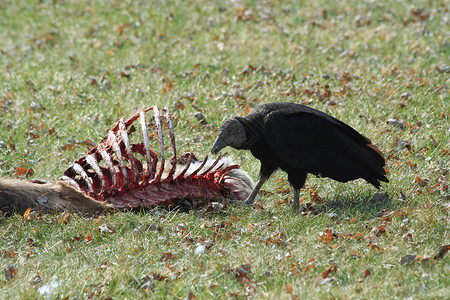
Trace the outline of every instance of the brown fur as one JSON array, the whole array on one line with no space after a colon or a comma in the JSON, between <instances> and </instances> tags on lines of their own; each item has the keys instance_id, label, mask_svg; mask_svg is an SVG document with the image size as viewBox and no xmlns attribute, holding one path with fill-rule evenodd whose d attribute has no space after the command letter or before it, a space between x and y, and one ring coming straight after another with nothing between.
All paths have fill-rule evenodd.
<instances>
[{"instance_id":1,"label":"brown fur","mask_svg":"<svg viewBox=\"0 0 450 300\"><path fill-rule=\"evenodd\" d=\"M90 214L97 212L103 212L112 207L107 204L97 201L72 187L61 181L55 182L38 181L28 182L10 179L0 179L0 211L12 213L14 212L21 213L25 212L29 208L34 210L51 211L61 211L65 210Z\"/></svg>"}]
</instances>

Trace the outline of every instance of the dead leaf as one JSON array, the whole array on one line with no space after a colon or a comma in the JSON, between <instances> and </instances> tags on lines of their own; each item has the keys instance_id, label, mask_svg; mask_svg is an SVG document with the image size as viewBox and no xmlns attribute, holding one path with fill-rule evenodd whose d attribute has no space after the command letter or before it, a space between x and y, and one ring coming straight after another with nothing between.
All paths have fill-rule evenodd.
<instances>
[{"instance_id":1,"label":"dead leaf","mask_svg":"<svg viewBox=\"0 0 450 300\"><path fill-rule=\"evenodd\" d=\"M370 233L376 235L376 236L380 236L380 235L385 233L386 232L385 227L386 226L381 225L379 226L377 226L372 229Z\"/></svg>"},{"instance_id":2,"label":"dead leaf","mask_svg":"<svg viewBox=\"0 0 450 300\"><path fill-rule=\"evenodd\" d=\"M427 179L423 179L418 176L416 176L416 179L415 177L414 182L418 184L421 187L425 187L427 185L429 180Z\"/></svg>"},{"instance_id":3,"label":"dead leaf","mask_svg":"<svg viewBox=\"0 0 450 300\"><path fill-rule=\"evenodd\" d=\"M10 282L13 278L14 280L15 274L16 276L18 272L17 270L14 266L8 266L5 270L4 268L4 273L6 281Z\"/></svg>"},{"instance_id":4,"label":"dead leaf","mask_svg":"<svg viewBox=\"0 0 450 300\"><path fill-rule=\"evenodd\" d=\"M286 291L286 293L291 294L293 292L293 288L292 283L289 283L285 285Z\"/></svg>"},{"instance_id":5,"label":"dead leaf","mask_svg":"<svg viewBox=\"0 0 450 300\"><path fill-rule=\"evenodd\" d=\"M17 256L18 255L11 250L2 250L2 256L6 258L16 258Z\"/></svg>"},{"instance_id":6,"label":"dead leaf","mask_svg":"<svg viewBox=\"0 0 450 300\"><path fill-rule=\"evenodd\" d=\"M308 202L301 206L300 210L300 214L303 216L311 214L316 212L316 208L314 207L312 203Z\"/></svg>"},{"instance_id":7,"label":"dead leaf","mask_svg":"<svg viewBox=\"0 0 450 300\"><path fill-rule=\"evenodd\" d=\"M53 133L57 133L56 132L54 127L52 127L49 129L48 130L47 134L50 135L55 134Z\"/></svg>"},{"instance_id":8,"label":"dead leaf","mask_svg":"<svg viewBox=\"0 0 450 300\"><path fill-rule=\"evenodd\" d=\"M300 266L298 264L294 263L292 263L290 267L290 270L292 274L296 276L300 274Z\"/></svg>"},{"instance_id":9,"label":"dead leaf","mask_svg":"<svg viewBox=\"0 0 450 300\"><path fill-rule=\"evenodd\" d=\"M12 143L12 139L10 135L8 145L11 150L14 151L15 149L15 145L16 144Z\"/></svg>"},{"instance_id":10,"label":"dead leaf","mask_svg":"<svg viewBox=\"0 0 450 300\"><path fill-rule=\"evenodd\" d=\"M99 226L99 232L102 234L114 234L116 232L114 228L109 227L105 224L101 224L103 225Z\"/></svg>"},{"instance_id":11,"label":"dead leaf","mask_svg":"<svg viewBox=\"0 0 450 300\"><path fill-rule=\"evenodd\" d=\"M196 297L192 292L188 292L190 293L186 296L185 300L191 300L196 298Z\"/></svg>"},{"instance_id":12,"label":"dead leaf","mask_svg":"<svg viewBox=\"0 0 450 300\"><path fill-rule=\"evenodd\" d=\"M93 147L95 146L95 142L91 139L87 138L89 139L86 139L80 142L77 143L80 145L85 145L89 147Z\"/></svg>"},{"instance_id":13,"label":"dead leaf","mask_svg":"<svg viewBox=\"0 0 450 300\"><path fill-rule=\"evenodd\" d=\"M91 242L92 240L92 235L91 234L87 234L84 239L85 239L86 242Z\"/></svg>"},{"instance_id":14,"label":"dead leaf","mask_svg":"<svg viewBox=\"0 0 450 300\"><path fill-rule=\"evenodd\" d=\"M173 254L169 252L167 253L163 253L163 254L160 260L161 261L175 260L178 259L178 255Z\"/></svg>"},{"instance_id":15,"label":"dead leaf","mask_svg":"<svg viewBox=\"0 0 450 300\"><path fill-rule=\"evenodd\" d=\"M75 145L73 144L67 143L69 144L66 144L61 147L60 146L60 150L67 151L67 150L71 150L75 148Z\"/></svg>"},{"instance_id":16,"label":"dead leaf","mask_svg":"<svg viewBox=\"0 0 450 300\"><path fill-rule=\"evenodd\" d=\"M336 237L337 237L337 234L331 229L327 228L324 232L319 233L320 239L324 241L328 244Z\"/></svg>"},{"instance_id":17,"label":"dead leaf","mask_svg":"<svg viewBox=\"0 0 450 300\"><path fill-rule=\"evenodd\" d=\"M371 275L371 271L370 271L366 269L365 269L363 273L365 278L369 277Z\"/></svg>"},{"instance_id":18,"label":"dead leaf","mask_svg":"<svg viewBox=\"0 0 450 300\"><path fill-rule=\"evenodd\" d=\"M324 202L323 198L320 197L317 192L313 191L310 191L311 202L312 201L314 203L322 203Z\"/></svg>"},{"instance_id":19,"label":"dead leaf","mask_svg":"<svg viewBox=\"0 0 450 300\"><path fill-rule=\"evenodd\" d=\"M412 146L410 142L402 140L397 138L395 143L394 146L398 151L401 151L406 148L406 149L411 150Z\"/></svg>"},{"instance_id":20,"label":"dead leaf","mask_svg":"<svg viewBox=\"0 0 450 300\"><path fill-rule=\"evenodd\" d=\"M264 210L263 202L261 201L256 201L254 204L255 209L262 210Z\"/></svg>"},{"instance_id":21,"label":"dead leaf","mask_svg":"<svg viewBox=\"0 0 450 300\"><path fill-rule=\"evenodd\" d=\"M398 128L402 130L405 130L406 128L406 126L404 122L403 121L399 121L394 119L388 119L387 121L387 125L388 124L394 127Z\"/></svg>"},{"instance_id":22,"label":"dead leaf","mask_svg":"<svg viewBox=\"0 0 450 300\"><path fill-rule=\"evenodd\" d=\"M251 272L251 268L250 264L244 264L235 268L234 272L235 274L235 276L241 284L243 286L249 286L254 281L250 278Z\"/></svg>"},{"instance_id":23,"label":"dead leaf","mask_svg":"<svg viewBox=\"0 0 450 300\"><path fill-rule=\"evenodd\" d=\"M198 120L201 125L207 125L208 123L205 116L200 112L196 112L194 115L194 117Z\"/></svg>"},{"instance_id":24,"label":"dead leaf","mask_svg":"<svg viewBox=\"0 0 450 300\"><path fill-rule=\"evenodd\" d=\"M239 217L232 215L231 214L230 218L235 221L243 220L243 218L241 217Z\"/></svg>"},{"instance_id":25,"label":"dead leaf","mask_svg":"<svg viewBox=\"0 0 450 300\"><path fill-rule=\"evenodd\" d=\"M120 75L121 78L127 78L129 81L131 78L131 77L130 73L126 72L124 72L122 71Z\"/></svg>"},{"instance_id":26,"label":"dead leaf","mask_svg":"<svg viewBox=\"0 0 450 300\"><path fill-rule=\"evenodd\" d=\"M329 269L325 270L322 274L322 278L324 279L329 277L330 275L331 274L336 272L337 270L337 268L335 264L333 264Z\"/></svg>"},{"instance_id":27,"label":"dead leaf","mask_svg":"<svg viewBox=\"0 0 450 300\"><path fill-rule=\"evenodd\" d=\"M16 178L18 177L25 176L27 177L32 175L34 174L34 170L31 168L27 168L29 169L22 167L17 167L15 168L16 172L13 176Z\"/></svg>"},{"instance_id":28,"label":"dead leaf","mask_svg":"<svg viewBox=\"0 0 450 300\"><path fill-rule=\"evenodd\" d=\"M409 263L413 263L417 261L417 255L413 254L409 254L411 255L408 255L401 257L400 262L401 266L402 265Z\"/></svg>"},{"instance_id":29,"label":"dead leaf","mask_svg":"<svg viewBox=\"0 0 450 300\"><path fill-rule=\"evenodd\" d=\"M370 245L371 249L375 250L377 252L382 252L384 249L382 247L378 246L378 244L374 242L371 242Z\"/></svg>"},{"instance_id":30,"label":"dead leaf","mask_svg":"<svg viewBox=\"0 0 450 300\"><path fill-rule=\"evenodd\" d=\"M29 208L24 212L23 218L24 220L28 220L30 219L30 215L29 217L31 210L31 208Z\"/></svg>"},{"instance_id":31,"label":"dead leaf","mask_svg":"<svg viewBox=\"0 0 450 300\"><path fill-rule=\"evenodd\" d=\"M449 250L450 252L450 244L446 245L444 245L439 248L437 252L434 256L433 258L436 259L442 259Z\"/></svg>"},{"instance_id":32,"label":"dead leaf","mask_svg":"<svg viewBox=\"0 0 450 300\"><path fill-rule=\"evenodd\" d=\"M244 108L244 114L246 115L252 110L248 104L246 104Z\"/></svg>"},{"instance_id":33,"label":"dead leaf","mask_svg":"<svg viewBox=\"0 0 450 300\"><path fill-rule=\"evenodd\" d=\"M415 243L414 242L413 237L411 233L406 233L408 234L403 235L403 240L408 243L411 244Z\"/></svg>"},{"instance_id":34,"label":"dead leaf","mask_svg":"<svg viewBox=\"0 0 450 300\"><path fill-rule=\"evenodd\" d=\"M63 212L60 216L59 223L63 224L67 224L70 220L71 218L71 214L68 212Z\"/></svg>"},{"instance_id":35,"label":"dead leaf","mask_svg":"<svg viewBox=\"0 0 450 300\"><path fill-rule=\"evenodd\" d=\"M403 219L400 225L401 229L406 230L407 228L407 224L409 223L409 219L405 218L406 219Z\"/></svg>"}]
</instances>

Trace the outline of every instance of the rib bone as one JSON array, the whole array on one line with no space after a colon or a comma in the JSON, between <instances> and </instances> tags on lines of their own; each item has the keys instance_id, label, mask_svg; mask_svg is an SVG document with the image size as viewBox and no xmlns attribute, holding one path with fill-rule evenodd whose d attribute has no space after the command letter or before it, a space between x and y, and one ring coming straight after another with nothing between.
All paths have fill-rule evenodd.
<instances>
[{"instance_id":1,"label":"rib bone","mask_svg":"<svg viewBox=\"0 0 450 300\"><path fill-rule=\"evenodd\" d=\"M203 161L198 161L192 153L183 154L178 160L172 117L167 107L160 110L156 105L133 115L127 120L122 118L95 147L66 170L65 174L61 179L99 201L104 201L118 208L135 208L162 205L170 206L179 203L188 202L192 204L221 199L228 193L234 197L238 194L239 200L245 200L253 187L249 187L248 192L237 193L235 187L246 184L238 184L243 180L233 177L228 188L226 174L239 166L221 163L220 156L211 163L207 155ZM146 112L152 110L156 128L156 137L159 148L159 153L155 153L150 147L150 137L146 122ZM131 143L130 136L134 131L133 123L139 119L142 142L138 143ZM163 129L168 131L172 151L165 152ZM190 172L194 159L199 166ZM164 172L169 166L166 161L170 162L170 170L163 176Z\"/></svg>"}]
</instances>

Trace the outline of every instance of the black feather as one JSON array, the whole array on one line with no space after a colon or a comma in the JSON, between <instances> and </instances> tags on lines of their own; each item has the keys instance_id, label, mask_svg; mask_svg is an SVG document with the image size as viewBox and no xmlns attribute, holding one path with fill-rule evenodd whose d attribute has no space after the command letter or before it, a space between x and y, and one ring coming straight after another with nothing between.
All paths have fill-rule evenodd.
<instances>
[{"instance_id":1,"label":"black feather","mask_svg":"<svg viewBox=\"0 0 450 300\"><path fill-rule=\"evenodd\" d=\"M279 168L287 172L289 181L298 195L298 191L304 184L307 174L311 173L343 182L362 178L376 187L380 189L380 181L388 182L384 168L385 161L381 152L371 141L343 122L320 111L303 105L292 103L269 103L256 107L246 117L234 117L245 129L245 141L238 146L232 144L234 148L250 150L253 155L261 161L260 181L264 182L273 172ZM231 139L233 137L225 137L226 130L222 130L219 136L222 140ZM220 146L219 150L227 145Z\"/></svg>"}]
</instances>

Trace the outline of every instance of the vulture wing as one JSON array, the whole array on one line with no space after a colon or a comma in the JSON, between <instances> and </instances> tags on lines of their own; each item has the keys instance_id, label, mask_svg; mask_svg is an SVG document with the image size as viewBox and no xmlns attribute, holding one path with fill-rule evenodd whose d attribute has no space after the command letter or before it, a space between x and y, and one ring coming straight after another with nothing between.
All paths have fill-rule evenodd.
<instances>
[{"instance_id":1,"label":"vulture wing","mask_svg":"<svg viewBox=\"0 0 450 300\"><path fill-rule=\"evenodd\" d=\"M386 181L384 167L384 159L378 149L366 138L345 123L317 110L304 106L297 106L286 105L267 114L264 119L264 124L266 140L272 150L276 153L279 166L286 171L302 171L331 178L338 181L345 182L362 177L378 188L380 185L379 180Z\"/></svg>"}]
</instances>

